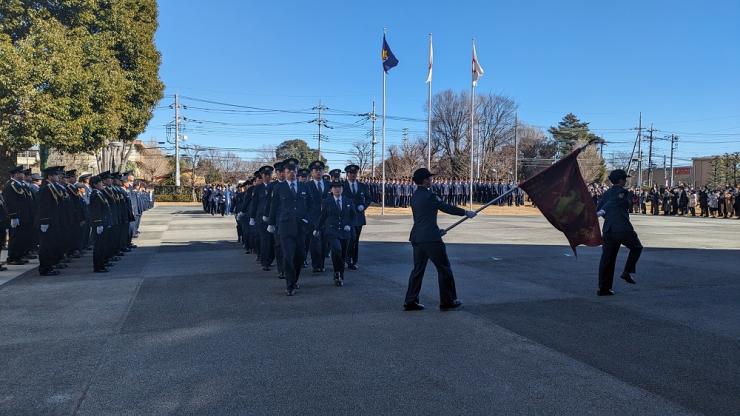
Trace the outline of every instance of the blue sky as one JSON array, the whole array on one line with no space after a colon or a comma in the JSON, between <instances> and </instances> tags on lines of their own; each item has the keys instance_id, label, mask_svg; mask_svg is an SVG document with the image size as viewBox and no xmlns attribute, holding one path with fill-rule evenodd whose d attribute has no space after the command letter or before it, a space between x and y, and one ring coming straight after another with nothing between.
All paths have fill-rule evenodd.
<instances>
[{"instance_id":1,"label":"blue sky","mask_svg":"<svg viewBox=\"0 0 740 416\"><path fill-rule=\"evenodd\" d=\"M680 136L676 164L684 164L693 156L740 150L740 2L729 0L706 2L668 1L478 1L460 2L398 1L353 2L345 1L310 1L160 0L157 45L162 54L161 76L167 93L142 139L165 139L165 124L174 118L171 95L270 109L299 110L295 113L264 113L231 106L232 113L212 110L230 108L184 98L183 116L193 121L186 122L187 143L248 150L275 145L288 138L305 138L315 148L316 126L306 122L316 117L306 113L320 101L330 108L328 142L321 144L331 165L343 167L352 141L367 140L370 124L339 112L369 113L373 99L381 113L382 70L379 58L383 27L388 28L388 42L401 63L388 76L387 114L425 120L427 40L430 31L434 36L434 91L470 89L470 39L476 37L478 58L485 70L477 91L510 95L519 105L520 121L543 127L555 125L564 114L572 111L610 142L603 152L631 151L640 110L644 126L654 125L660 137L674 132ZM411 137L425 136L425 122L388 120L386 144L400 144L404 127ZM656 157L661 159L670 147L663 141L656 142ZM242 150L243 158L254 158L257 154Z\"/></svg>"}]
</instances>

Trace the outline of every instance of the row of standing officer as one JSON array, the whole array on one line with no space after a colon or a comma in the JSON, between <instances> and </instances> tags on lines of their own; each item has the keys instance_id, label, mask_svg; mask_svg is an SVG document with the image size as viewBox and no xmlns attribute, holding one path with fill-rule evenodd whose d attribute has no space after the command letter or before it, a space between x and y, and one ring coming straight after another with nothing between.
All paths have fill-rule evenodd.
<instances>
[{"instance_id":1,"label":"row of standing officer","mask_svg":"<svg viewBox=\"0 0 740 416\"><path fill-rule=\"evenodd\" d=\"M299 287L298 280L305 261L310 253L312 272L317 273L325 272L325 259L331 252L335 284L341 287L344 283L344 269L357 270L359 257L359 241L363 227L366 223L364 210L369 203L369 193L366 185L358 180L359 167L351 164L345 168L347 181L339 181L340 169L331 170L328 180L324 174L325 165L320 161L311 162L308 169L298 169L298 160L291 158L271 166L264 166L255 173L250 185L243 185L236 199L237 222L247 251L256 253L264 271L271 271L272 263L276 261L279 277L286 279L286 294L292 296Z\"/></svg>"}]
</instances>

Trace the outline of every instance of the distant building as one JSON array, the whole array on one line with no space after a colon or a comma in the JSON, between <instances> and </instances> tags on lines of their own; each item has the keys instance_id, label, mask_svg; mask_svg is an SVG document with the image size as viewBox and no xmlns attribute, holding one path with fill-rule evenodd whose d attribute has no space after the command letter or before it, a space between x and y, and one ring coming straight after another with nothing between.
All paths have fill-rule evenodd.
<instances>
[{"instance_id":1,"label":"distant building","mask_svg":"<svg viewBox=\"0 0 740 416\"><path fill-rule=\"evenodd\" d=\"M693 185L692 166L673 166L673 185L677 186L681 184L686 184ZM652 184L660 186L671 186L671 172L669 167L665 169L661 166L653 169L652 174ZM642 175L644 185L648 187L650 174L648 169L644 169Z\"/></svg>"}]
</instances>

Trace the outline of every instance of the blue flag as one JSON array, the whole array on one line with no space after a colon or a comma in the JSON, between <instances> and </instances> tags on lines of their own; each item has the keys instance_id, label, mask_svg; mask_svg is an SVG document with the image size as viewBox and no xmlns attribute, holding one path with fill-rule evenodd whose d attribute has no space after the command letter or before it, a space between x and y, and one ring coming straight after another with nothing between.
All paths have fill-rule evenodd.
<instances>
[{"instance_id":1,"label":"blue flag","mask_svg":"<svg viewBox=\"0 0 740 416\"><path fill-rule=\"evenodd\" d=\"M392 68L398 65L399 61L392 52L388 44L384 34L383 39L383 43L381 55L382 60L383 68L386 73Z\"/></svg>"}]
</instances>

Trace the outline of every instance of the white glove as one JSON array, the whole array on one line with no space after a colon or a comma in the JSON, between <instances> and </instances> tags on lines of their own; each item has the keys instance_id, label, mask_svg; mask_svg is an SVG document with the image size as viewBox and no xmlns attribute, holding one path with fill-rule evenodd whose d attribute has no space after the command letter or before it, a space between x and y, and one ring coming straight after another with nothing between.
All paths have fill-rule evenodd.
<instances>
[{"instance_id":1,"label":"white glove","mask_svg":"<svg viewBox=\"0 0 740 416\"><path fill-rule=\"evenodd\" d=\"M99 235L103 233L104 227L102 226L97 226L96 229L96 233Z\"/></svg>"},{"instance_id":2,"label":"white glove","mask_svg":"<svg viewBox=\"0 0 740 416\"><path fill-rule=\"evenodd\" d=\"M604 217L605 213L606 212L602 209L603 210L599 210L596 214L600 217Z\"/></svg>"},{"instance_id":3,"label":"white glove","mask_svg":"<svg viewBox=\"0 0 740 416\"><path fill-rule=\"evenodd\" d=\"M267 232L272 233L276 232L275 231L275 226L273 225L268 225L267 228Z\"/></svg>"},{"instance_id":4,"label":"white glove","mask_svg":"<svg viewBox=\"0 0 740 416\"><path fill-rule=\"evenodd\" d=\"M302 221L306 224L307 224L310 222L306 219L302 219Z\"/></svg>"},{"instance_id":5,"label":"white glove","mask_svg":"<svg viewBox=\"0 0 740 416\"><path fill-rule=\"evenodd\" d=\"M244 215L244 213L240 212L239 212L236 217L237 220L241 220L241 219Z\"/></svg>"},{"instance_id":6,"label":"white glove","mask_svg":"<svg viewBox=\"0 0 740 416\"><path fill-rule=\"evenodd\" d=\"M363 212L365 209L366 208L362 205L358 205L357 208L357 209L359 212Z\"/></svg>"},{"instance_id":7,"label":"white glove","mask_svg":"<svg viewBox=\"0 0 740 416\"><path fill-rule=\"evenodd\" d=\"M20 222L18 218L14 218L13 220L12 218L10 222L11 228L15 228L19 226L20 224Z\"/></svg>"},{"instance_id":8,"label":"white glove","mask_svg":"<svg viewBox=\"0 0 740 416\"><path fill-rule=\"evenodd\" d=\"M256 225L255 219L254 218L250 218L249 223L250 226L252 226Z\"/></svg>"},{"instance_id":9,"label":"white glove","mask_svg":"<svg viewBox=\"0 0 740 416\"><path fill-rule=\"evenodd\" d=\"M268 222L269 220L270 219L266 216L262 216L262 221L264 222Z\"/></svg>"},{"instance_id":10,"label":"white glove","mask_svg":"<svg viewBox=\"0 0 740 416\"><path fill-rule=\"evenodd\" d=\"M347 226L344 226L344 231L348 232L351 231L351 227L349 225L345 225Z\"/></svg>"},{"instance_id":11,"label":"white glove","mask_svg":"<svg viewBox=\"0 0 740 416\"><path fill-rule=\"evenodd\" d=\"M41 226L40 224L40 229L42 233L48 232L47 231L49 227L49 225L47 224L42 224Z\"/></svg>"},{"instance_id":12,"label":"white glove","mask_svg":"<svg viewBox=\"0 0 740 416\"><path fill-rule=\"evenodd\" d=\"M477 216L477 213L474 211L466 211L465 214L466 217L469 218L473 218Z\"/></svg>"},{"instance_id":13,"label":"white glove","mask_svg":"<svg viewBox=\"0 0 740 416\"><path fill-rule=\"evenodd\" d=\"M318 230L314 230L316 231L312 231L314 232L312 233L314 237L319 237L320 234Z\"/></svg>"}]
</instances>

